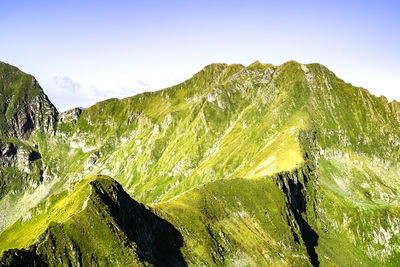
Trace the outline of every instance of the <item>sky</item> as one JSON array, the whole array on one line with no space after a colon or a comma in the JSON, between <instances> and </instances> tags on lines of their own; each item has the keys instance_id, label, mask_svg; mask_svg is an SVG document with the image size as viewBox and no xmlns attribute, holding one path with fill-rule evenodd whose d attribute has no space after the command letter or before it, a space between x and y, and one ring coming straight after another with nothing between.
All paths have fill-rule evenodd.
<instances>
[{"instance_id":1,"label":"sky","mask_svg":"<svg viewBox=\"0 0 400 267\"><path fill-rule=\"evenodd\" d=\"M120 0L106 1L63 0L51 1L36 0L32 1L0 0L0 60L18 67L23 71L35 76L50 99L60 112L75 107L88 107L99 101L113 97L122 98L146 91L158 90L182 82L210 63L239 63L248 65L257 60L278 65L290 60L295 60L301 63L320 63L332 70L337 76L354 85L364 87L377 96L384 95L390 100L400 100L400 1L323 1L235 1L189 1L124 1Z\"/></svg>"}]
</instances>

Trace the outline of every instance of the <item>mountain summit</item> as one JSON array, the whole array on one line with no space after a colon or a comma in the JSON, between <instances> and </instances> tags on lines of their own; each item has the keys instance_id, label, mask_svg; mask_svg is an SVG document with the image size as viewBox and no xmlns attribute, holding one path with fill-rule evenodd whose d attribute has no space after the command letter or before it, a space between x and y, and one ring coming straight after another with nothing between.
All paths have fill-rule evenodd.
<instances>
[{"instance_id":1,"label":"mountain summit","mask_svg":"<svg viewBox=\"0 0 400 267\"><path fill-rule=\"evenodd\" d=\"M364 89L345 82L321 64L301 64L291 61L278 66L256 62L246 67L241 65L211 64L181 84L155 92L150 92L123 99L110 99L96 104L85 110L77 108L58 114L34 78L5 63L0 63L0 90L3 109L0 114L0 249L2 265L94 265L215 266L230 265L353 266L400 265L400 212L398 204L400 196L400 103L372 95Z\"/></svg>"}]
</instances>

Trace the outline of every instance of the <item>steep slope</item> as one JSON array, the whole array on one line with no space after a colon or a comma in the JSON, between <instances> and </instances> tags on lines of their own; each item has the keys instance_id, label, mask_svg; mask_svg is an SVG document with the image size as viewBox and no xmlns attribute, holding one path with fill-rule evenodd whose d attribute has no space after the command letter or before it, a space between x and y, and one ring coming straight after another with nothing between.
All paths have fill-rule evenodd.
<instances>
[{"instance_id":1,"label":"steep slope","mask_svg":"<svg viewBox=\"0 0 400 267\"><path fill-rule=\"evenodd\" d=\"M57 113L55 108L48 99L34 77L24 73L17 68L0 61L0 91L1 97L0 102L1 110L0 115L1 137L13 137L24 140L28 139L33 130L38 129L45 132L54 132L55 128L55 114Z\"/></svg>"},{"instance_id":2,"label":"steep slope","mask_svg":"<svg viewBox=\"0 0 400 267\"><path fill-rule=\"evenodd\" d=\"M69 147L83 153L80 165L72 168L80 173L104 173L116 178L137 197L149 203L168 199L195 186L211 180L237 176L246 177L261 176L287 169L301 162L302 156L295 140L297 130L305 127L307 121L306 114L301 114L301 109L289 114L271 113L267 110L280 107L283 95L264 105L260 105L263 96L272 93L273 88L266 87L269 78L262 77L262 73L274 71L266 66L256 64L247 68L239 66L209 65L185 83L159 92L147 93L123 100L111 99L97 104L84 111L74 125L61 127L70 130L57 132L61 142L67 138ZM260 151L259 142L266 139L271 139L270 148ZM278 159L272 161L269 170L262 167L268 156ZM255 80L254 75L259 75L261 81ZM260 131L253 131L257 126L261 127ZM222 169L229 164L229 171ZM275 153L282 145L281 153ZM274 129L269 127L274 124Z\"/></svg>"},{"instance_id":3,"label":"steep slope","mask_svg":"<svg viewBox=\"0 0 400 267\"><path fill-rule=\"evenodd\" d=\"M26 253L45 263L58 264L38 250L48 241L35 241L40 234L57 230L54 255L67 254L65 261L77 266L79 254L83 263L89 265L91 254L102 265L113 263L122 265L127 258L140 265L144 260L134 249L114 257L108 253L113 240L126 240L105 226L107 220L90 221L91 214L79 211L87 197L86 192L75 196L76 209L69 201L51 202L78 184L97 175L108 175L117 180L131 197L153 208L158 216L172 224L183 240L170 252L176 262L185 262L190 265L361 265L396 265L400 264L399 177L400 104L370 95L366 90L346 83L320 64L303 65L292 61L278 66L256 62L249 66L218 64L209 65L184 83L160 91L142 94L121 100L111 99L96 104L86 110L74 109L57 116L55 135L50 134L46 127L35 129L24 144L34 148L40 156L44 179L36 189L7 191L0 203L1 217L0 250L4 251L3 260L25 260ZM63 214L85 222L82 227L93 238L84 241L70 231L78 227L73 220L59 217L58 207L65 210ZM101 249L93 252L86 248L95 247L99 230L107 236ZM114 209L136 210L136 201L126 199L127 204ZM43 203L55 208L54 212L36 213ZM64 251L65 245L59 240L72 240L76 250ZM144 261L155 266L165 259L157 261L154 255ZM2 161L9 159L12 146L2 154ZM106 194L111 195L123 189L114 187ZM51 220L59 224L56 228L49 225ZM120 218L111 212L110 218Z\"/></svg>"},{"instance_id":4,"label":"steep slope","mask_svg":"<svg viewBox=\"0 0 400 267\"><path fill-rule=\"evenodd\" d=\"M40 132L47 136L51 136L55 134L57 112L55 108L48 99L34 77L24 73L17 68L4 63L0 62L0 171L0 202L4 201L4 197L8 195L9 198L16 194L21 194L28 189L34 189L42 182L45 169L37 144L29 141L33 131ZM3 215L1 209L0 214L1 221L6 221ZM14 201L6 201L9 206Z\"/></svg>"},{"instance_id":5,"label":"steep slope","mask_svg":"<svg viewBox=\"0 0 400 267\"><path fill-rule=\"evenodd\" d=\"M30 216L22 219L4 232L5 241L25 247L30 243L34 243L26 250L9 250L3 255L1 265L15 265L22 264L58 266L62 265L87 266L99 265L116 266L144 266L150 264L161 266L187 266L179 250L183 243L182 236L173 226L130 198L118 183L107 177L93 177L89 179L81 181L72 187L70 193L66 191L56 195L29 212ZM22 239L20 233L27 231L35 233L28 238L35 237L36 242ZM38 215L30 218L33 214Z\"/></svg>"}]
</instances>

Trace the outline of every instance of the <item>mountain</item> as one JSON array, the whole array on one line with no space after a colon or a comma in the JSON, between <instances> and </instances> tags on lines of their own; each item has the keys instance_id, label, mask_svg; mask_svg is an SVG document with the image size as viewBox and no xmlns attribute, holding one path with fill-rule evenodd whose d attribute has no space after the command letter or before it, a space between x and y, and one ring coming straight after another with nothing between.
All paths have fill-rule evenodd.
<instances>
[{"instance_id":1,"label":"mountain","mask_svg":"<svg viewBox=\"0 0 400 267\"><path fill-rule=\"evenodd\" d=\"M42 183L43 163L36 144L28 141L33 131L44 132L50 135L54 134L56 125L57 110L52 104L42 90L35 78L22 72L17 68L1 62L0 63L0 171L1 178L0 187L0 199L4 197L10 190L17 191L26 187L34 187Z\"/></svg>"},{"instance_id":2,"label":"mountain","mask_svg":"<svg viewBox=\"0 0 400 267\"><path fill-rule=\"evenodd\" d=\"M346 83L320 64L301 64L291 61L278 66L256 62L246 67L241 65L211 64L181 84L155 92L141 94L123 99L110 99L96 104L85 110L78 108L59 114L47 98L34 78L7 64L2 64L0 70L3 113L1 121L0 188L0 248L2 265L140 265L169 266L273 265L316 266L337 265L398 266L400 262L400 211L398 206L400 185L400 103L372 95L364 89Z\"/></svg>"}]
</instances>

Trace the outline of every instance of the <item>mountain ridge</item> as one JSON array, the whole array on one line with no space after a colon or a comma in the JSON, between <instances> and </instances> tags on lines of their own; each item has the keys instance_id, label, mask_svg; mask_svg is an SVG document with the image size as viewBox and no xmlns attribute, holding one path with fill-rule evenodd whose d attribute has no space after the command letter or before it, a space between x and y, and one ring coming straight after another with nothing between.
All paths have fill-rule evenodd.
<instances>
[{"instance_id":1,"label":"mountain ridge","mask_svg":"<svg viewBox=\"0 0 400 267\"><path fill-rule=\"evenodd\" d=\"M10 238L20 229L29 229L39 214L28 218L29 211L57 194L64 194L73 188L73 184L97 175L112 176L132 198L155 210L156 215L169 222L182 235L183 243L179 250L187 265L236 265L240 264L261 265L316 265L338 264L395 265L400 262L397 243L400 226L397 219L398 215L400 156L400 104L372 95L365 89L346 83L321 64L300 64L293 60L278 66L256 62L246 67L240 65L210 64L183 83L158 91L145 93L122 99L111 99L100 102L84 110L77 108L59 114L55 111L55 133L36 128L24 142L41 156L32 160L40 165L37 186L12 185L0 200L0 216L4 219L0 226L0 240L3 245L3 252L15 247ZM94 257L112 260L105 251ZM27 172L19 177L23 182L34 174ZM22 167L31 165L30 160L20 163ZM63 221L54 216L53 221L63 225ZM51 226L48 221L39 232ZM12 171L7 181L14 182ZM342 246L348 249L348 253L341 251ZM139 259L136 264L146 264ZM37 238L29 233L26 237ZM7 159L2 153L0 159Z\"/></svg>"}]
</instances>

